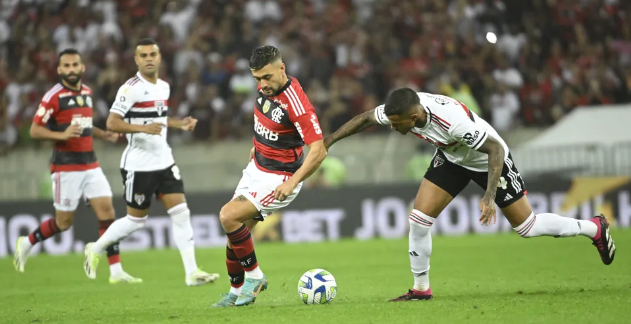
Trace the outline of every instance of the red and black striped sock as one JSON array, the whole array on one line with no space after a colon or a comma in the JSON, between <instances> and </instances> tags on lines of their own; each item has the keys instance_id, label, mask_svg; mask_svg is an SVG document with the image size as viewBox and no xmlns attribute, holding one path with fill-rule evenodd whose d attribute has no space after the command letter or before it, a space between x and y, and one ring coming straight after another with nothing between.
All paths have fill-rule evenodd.
<instances>
[{"instance_id":1,"label":"red and black striped sock","mask_svg":"<svg viewBox=\"0 0 631 324\"><path fill-rule=\"evenodd\" d=\"M251 271L257 268L258 264L251 235L249 230L244 224L240 228L233 232L227 234L229 240L232 246L233 250L239 261L245 271Z\"/></svg>"},{"instance_id":2,"label":"red and black striped sock","mask_svg":"<svg viewBox=\"0 0 631 324\"><path fill-rule=\"evenodd\" d=\"M57 225L55 218L52 218L40 224L38 228L28 235L29 240L32 245L34 245L39 242L43 241L53 236L61 231Z\"/></svg>"},{"instance_id":3,"label":"red and black striped sock","mask_svg":"<svg viewBox=\"0 0 631 324\"><path fill-rule=\"evenodd\" d=\"M244 269L239 260L233 249L227 246L226 247L226 264L230 281L231 287L238 288L242 286L244 282L245 273Z\"/></svg>"},{"instance_id":4,"label":"red and black striped sock","mask_svg":"<svg viewBox=\"0 0 631 324\"><path fill-rule=\"evenodd\" d=\"M115 243L107 247L106 250L109 266L120 262L119 247L119 243L115 242ZM109 227L114 221L113 219L111 220L99 221L99 238L103 235Z\"/></svg>"}]
</instances>

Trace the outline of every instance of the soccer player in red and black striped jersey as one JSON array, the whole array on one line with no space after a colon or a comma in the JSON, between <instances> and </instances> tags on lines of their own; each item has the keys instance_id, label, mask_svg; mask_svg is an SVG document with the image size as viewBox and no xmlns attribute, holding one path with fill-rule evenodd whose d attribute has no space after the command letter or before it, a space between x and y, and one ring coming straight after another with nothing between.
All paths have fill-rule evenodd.
<instances>
[{"instance_id":1,"label":"soccer player in red and black striped jersey","mask_svg":"<svg viewBox=\"0 0 631 324\"><path fill-rule=\"evenodd\" d=\"M113 142L117 142L118 134L108 132L92 126L93 110L92 90L80 82L86 67L82 62L80 53L74 49L66 49L59 54L57 71L61 81L45 94L42 100L31 125L30 134L32 138L55 141L50 169L53 182L55 217L44 222L28 236L19 237L16 244L14 263L17 271L23 272L31 248L36 244L49 238L58 233L66 230L72 226L75 211L82 197L88 199L99 220L99 235L103 234L115 218L112 202L112 193L108 182L100 167L93 149L92 140L93 136ZM122 282L137 283L142 279L132 277L123 270L120 261L118 244L109 247L107 252L110 265L110 283Z\"/></svg>"},{"instance_id":2,"label":"soccer player in red and black striped jersey","mask_svg":"<svg viewBox=\"0 0 631 324\"><path fill-rule=\"evenodd\" d=\"M224 205L220 212L220 221L228 236L227 255L226 261L232 289L214 306L219 307L248 305L254 302L259 292L267 288L267 280L259 267L250 232L257 222L286 206L298 195L304 181L317 169L326 156L320 125L314 109L297 80L286 75L285 67L278 49L272 46L263 46L254 50L249 63L251 71L258 84L258 96L255 101L254 118L254 145L250 154L250 160L237 187L233 200ZM309 146L309 154L304 154L303 145Z\"/></svg>"}]
</instances>

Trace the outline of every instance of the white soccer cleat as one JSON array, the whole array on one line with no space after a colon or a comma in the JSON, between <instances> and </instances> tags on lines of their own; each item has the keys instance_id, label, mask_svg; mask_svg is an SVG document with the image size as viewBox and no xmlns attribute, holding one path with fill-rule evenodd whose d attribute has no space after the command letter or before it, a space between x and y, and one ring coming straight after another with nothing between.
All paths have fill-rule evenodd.
<instances>
[{"instance_id":1,"label":"white soccer cleat","mask_svg":"<svg viewBox=\"0 0 631 324\"><path fill-rule=\"evenodd\" d=\"M123 271L123 272L114 276L110 276L109 281L110 284L117 284L121 283L134 284L141 283L144 281L140 278L136 278Z\"/></svg>"},{"instance_id":2,"label":"white soccer cleat","mask_svg":"<svg viewBox=\"0 0 631 324\"><path fill-rule=\"evenodd\" d=\"M28 240L28 236L21 236L17 239L16 243L13 263L15 268L18 272L23 273L29 254L30 250L32 246Z\"/></svg>"},{"instance_id":3,"label":"white soccer cleat","mask_svg":"<svg viewBox=\"0 0 631 324\"><path fill-rule=\"evenodd\" d=\"M198 269L194 272L186 277L186 282L187 286L197 286L202 285L207 283L211 283L218 279L220 275L216 273L207 273Z\"/></svg>"},{"instance_id":4,"label":"white soccer cleat","mask_svg":"<svg viewBox=\"0 0 631 324\"><path fill-rule=\"evenodd\" d=\"M91 250L94 244L93 242L89 243L85 246L84 253L84 270L86 274L89 279L96 279L96 272L98 267L99 259L99 255Z\"/></svg>"}]
</instances>

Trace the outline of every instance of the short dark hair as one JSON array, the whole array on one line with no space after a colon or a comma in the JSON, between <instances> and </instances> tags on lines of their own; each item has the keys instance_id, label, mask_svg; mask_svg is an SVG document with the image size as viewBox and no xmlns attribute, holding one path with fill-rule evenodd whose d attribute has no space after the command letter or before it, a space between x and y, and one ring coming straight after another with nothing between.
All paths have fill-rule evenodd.
<instances>
[{"instance_id":1,"label":"short dark hair","mask_svg":"<svg viewBox=\"0 0 631 324\"><path fill-rule=\"evenodd\" d=\"M257 48L253 51L249 61L249 68L253 70L258 70L266 66L266 65L281 59L281 55L279 49L275 47L270 45L265 45L267 46L262 46Z\"/></svg>"},{"instance_id":2,"label":"short dark hair","mask_svg":"<svg viewBox=\"0 0 631 324\"><path fill-rule=\"evenodd\" d=\"M61 57L65 55L79 55L80 59L82 59L81 55L79 51L73 48L66 48L58 54L58 65L59 65Z\"/></svg>"},{"instance_id":3,"label":"short dark hair","mask_svg":"<svg viewBox=\"0 0 631 324\"><path fill-rule=\"evenodd\" d=\"M401 88L394 91L390 94L386 100L384 108L384 113L388 116L397 115L401 115L409 111L413 107L420 104L420 99L415 91L409 88Z\"/></svg>"},{"instance_id":4,"label":"short dark hair","mask_svg":"<svg viewBox=\"0 0 631 324\"><path fill-rule=\"evenodd\" d=\"M150 38L145 38L140 40L139 40L136 45L137 46L135 47L140 46L157 45L157 43L154 39Z\"/></svg>"}]
</instances>

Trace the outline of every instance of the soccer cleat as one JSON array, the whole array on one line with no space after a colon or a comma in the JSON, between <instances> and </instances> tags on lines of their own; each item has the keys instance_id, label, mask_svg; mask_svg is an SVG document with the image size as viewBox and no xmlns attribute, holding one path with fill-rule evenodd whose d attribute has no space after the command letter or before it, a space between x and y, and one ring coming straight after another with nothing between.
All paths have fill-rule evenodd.
<instances>
[{"instance_id":1,"label":"soccer cleat","mask_svg":"<svg viewBox=\"0 0 631 324\"><path fill-rule=\"evenodd\" d=\"M216 273L207 273L198 269L198 270L187 276L186 281L187 286L197 286L213 282L220 277L220 275Z\"/></svg>"},{"instance_id":2,"label":"soccer cleat","mask_svg":"<svg viewBox=\"0 0 631 324\"><path fill-rule=\"evenodd\" d=\"M616 248L613 240L610 235L609 228L609 224L607 220L604 215L601 214L591 219L590 219L598 228L597 234L592 238L593 244L597 249L600 255L602 261L605 265L609 265L613 262L615 255Z\"/></svg>"},{"instance_id":3,"label":"soccer cleat","mask_svg":"<svg viewBox=\"0 0 631 324\"><path fill-rule=\"evenodd\" d=\"M21 236L17 239L16 243L13 263L15 268L18 272L23 273L24 271L25 265L27 261L30 250L31 245L25 243L29 243L27 236Z\"/></svg>"},{"instance_id":4,"label":"soccer cleat","mask_svg":"<svg viewBox=\"0 0 631 324\"><path fill-rule=\"evenodd\" d=\"M258 279L246 278L242 290L241 294L235 302L235 306L245 306L254 303L259 293L267 289L268 283L265 275L262 279Z\"/></svg>"},{"instance_id":5,"label":"soccer cleat","mask_svg":"<svg viewBox=\"0 0 631 324\"><path fill-rule=\"evenodd\" d=\"M409 301L429 300L433 298L433 293L432 295L431 289L429 289L425 291L419 291L414 289L410 289L407 293L396 298L388 300L390 301L388 302Z\"/></svg>"},{"instance_id":6,"label":"soccer cleat","mask_svg":"<svg viewBox=\"0 0 631 324\"><path fill-rule=\"evenodd\" d=\"M238 297L238 296L230 292L221 295L222 297L219 301L211 306L212 307L230 307L235 306L235 303Z\"/></svg>"},{"instance_id":7,"label":"soccer cleat","mask_svg":"<svg viewBox=\"0 0 631 324\"><path fill-rule=\"evenodd\" d=\"M98 254L92 251L92 247L95 243L88 243L84 249L84 270L86 274L89 279L95 279L99 261L99 257Z\"/></svg>"},{"instance_id":8,"label":"soccer cleat","mask_svg":"<svg viewBox=\"0 0 631 324\"><path fill-rule=\"evenodd\" d=\"M141 283L144 281L140 278L136 278L123 271L123 272L115 276L110 276L109 281L110 284L116 284L123 283L134 284Z\"/></svg>"}]
</instances>

